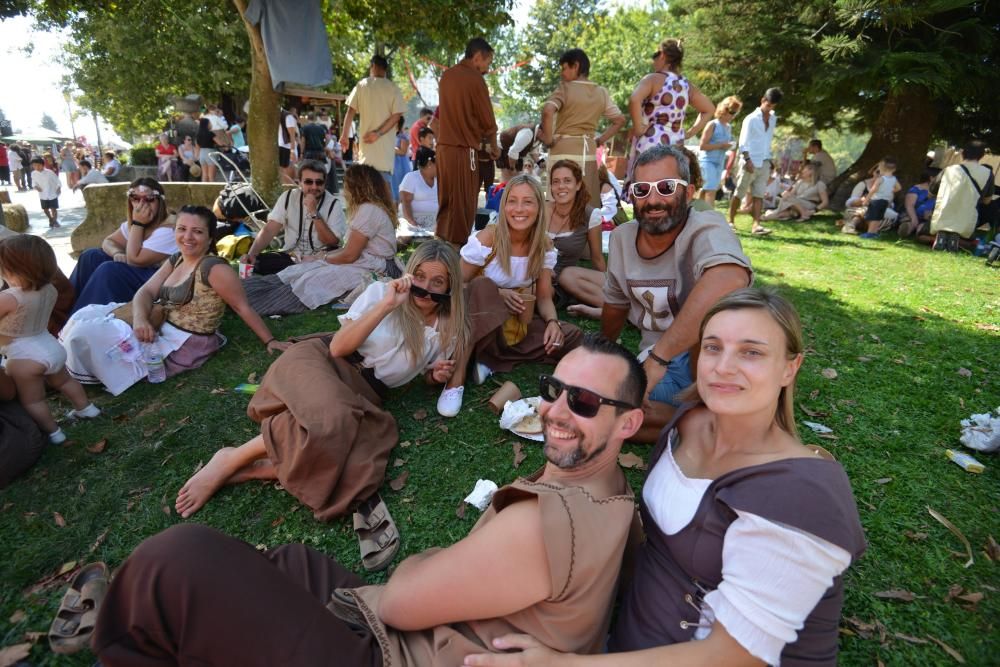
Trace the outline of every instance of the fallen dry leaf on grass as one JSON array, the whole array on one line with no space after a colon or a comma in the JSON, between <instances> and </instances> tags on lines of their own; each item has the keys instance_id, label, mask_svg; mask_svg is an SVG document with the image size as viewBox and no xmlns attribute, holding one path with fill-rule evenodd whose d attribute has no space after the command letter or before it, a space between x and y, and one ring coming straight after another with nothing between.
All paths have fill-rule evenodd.
<instances>
[{"instance_id":1,"label":"fallen dry leaf on grass","mask_svg":"<svg viewBox=\"0 0 1000 667\"><path fill-rule=\"evenodd\" d=\"M460 519L464 519L465 518L467 503L463 501L459 505L456 510L456 517Z\"/></svg>"},{"instance_id":2,"label":"fallen dry leaf on grass","mask_svg":"<svg viewBox=\"0 0 1000 667\"><path fill-rule=\"evenodd\" d=\"M928 534L923 532L915 532L908 530L904 530L902 534L912 541L922 541L928 539Z\"/></svg>"},{"instance_id":3,"label":"fallen dry leaf on grass","mask_svg":"<svg viewBox=\"0 0 1000 667\"><path fill-rule=\"evenodd\" d=\"M427 410L422 408L415 411L412 416L413 420L421 421L425 419L428 415Z\"/></svg>"},{"instance_id":4,"label":"fallen dry leaf on grass","mask_svg":"<svg viewBox=\"0 0 1000 667\"><path fill-rule=\"evenodd\" d=\"M966 664L963 656L954 649L942 641L932 636L928 635L928 638L939 646L957 662L960 664Z\"/></svg>"},{"instance_id":5,"label":"fallen dry leaf on grass","mask_svg":"<svg viewBox=\"0 0 1000 667\"><path fill-rule=\"evenodd\" d=\"M443 424L438 424L437 426L438 430L439 430L446 434L450 431L447 425Z\"/></svg>"},{"instance_id":6,"label":"fallen dry leaf on grass","mask_svg":"<svg viewBox=\"0 0 1000 667\"><path fill-rule=\"evenodd\" d=\"M976 605L986 596L981 592L974 592L972 593L964 594L956 596L956 598L972 605Z\"/></svg>"},{"instance_id":7,"label":"fallen dry leaf on grass","mask_svg":"<svg viewBox=\"0 0 1000 667\"><path fill-rule=\"evenodd\" d=\"M832 368L826 368L821 371L821 375L826 378L831 380L836 379L838 375L837 371Z\"/></svg>"},{"instance_id":8,"label":"fallen dry leaf on grass","mask_svg":"<svg viewBox=\"0 0 1000 667\"><path fill-rule=\"evenodd\" d=\"M820 395L820 391L818 389L814 389L816 390L811 391L809 395L810 400L814 400Z\"/></svg>"},{"instance_id":9,"label":"fallen dry leaf on grass","mask_svg":"<svg viewBox=\"0 0 1000 667\"><path fill-rule=\"evenodd\" d=\"M514 455L513 466L517 469L523 461L527 458L527 453L523 451L523 446L521 442L517 442L513 444L513 451Z\"/></svg>"},{"instance_id":10,"label":"fallen dry leaf on grass","mask_svg":"<svg viewBox=\"0 0 1000 667\"><path fill-rule=\"evenodd\" d=\"M84 495L86 491L86 488L82 480L78 483L78 491L79 495Z\"/></svg>"},{"instance_id":11,"label":"fallen dry leaf on grass","mask_svg":"<svg viewBox=\"0 0 1000 667\"><path fill-rule=\"evenodd\" d=\"M227 393L227 389L219 387L211 390L210 394L214 395L218 395Z\"/></svg>"},{"instance_id":12,"label":"fallen dry leaf on grass","mask_svg":"<svg viewBox=\"0 0 1000 667\"><path fill-rule=\"evenodd\" d=\"M393 466L396 467L400 467L404 465L406 461L400 458L396 458L394 461Z\"/></svg>"},{"instance_id":13,"label":"fallen dry leaf on grass","mask_svg":"<svg viewBox=\"0 0 1000 667\"><path fill-rule=\"evenodd\" d=\"M107 439L105 438L100 440L92 445L86 448L88 452L96 454L100 454L106 449L107 443Z\"/></svg>"},{"instance_id":14,"label":"fallen dry leaf on grass","mask_svg":"<svg viewBox=\"0 0 1000 667\"><path fill-rule=\"evenodd\" d=\"M972 371L963 367L958 369L957 373L962 377L968 378L972 377Z\"/></svg>"},{"instance_id":15,"label":"fallen dry leaf on grass","mask_svg":"<svg viewBox=\"0 0 1000 667\"><path fill-rule=\"evenodd\" d=\"M799 403L799 407L807 416L814 417L825 417L829 416L829 413L825 411L812 410L805 406Z\"/></svg>"},{"instance_id":16,"label":"fallen dry leaf on grass","mask_svg":"<svg viewBox=\"0 0 1000 667\"><path fill-rule=\"evenodd\" d=\"M987 538L985 549L985 553L987 558L995 562L1000 560L1000 546L994 538L990 534Z\"/></svg>"},{"instance_id":17,"label":"fallen dry leaf on grass","mask_svg":"<svg viewBox=\"0 0 1000 667\"><path fill-rule=\"evenodd\" d=\"M909 591L898 589L893 589L889 590L874 593L874 596L883 599L894 599L908 602L912 602L917 596L913 593Z\"/></svg>"},{"instance_id":18,"label":"fallen dry leaf on grass","mask_svg":"<svg viewBox=\"0 0 1000 667\"><path fill-rule=\"evenodd\" d=\"M944 601L947 602L951 600L962 592L963 588L962 585L954 584L949 587L949 589L944 598Z\"/></svg>"},{"instance_id":19,"label":"fallen dry leaf on grass","mask_svg":"<svg viewBox=\"0 0 1000 667\"><path fill-rule=\"evenodd\" d=\"M108 528L103 531L96 539L89 549L89 553L92 553L101 545L108 534L110 529Z\"/></svg>"},{"instance_id":20,"label":"fallen dry leaf on grass","mask_svg":"<svg viewBox=\"0 0 1000 667\"><path fill-rule=\"evenodd\" d=\"M395 491L401 491L405 486L410 473L407 471L403 471L400 475L391 481L390 482L390 488Z\"/></svg>"},{"instance_id":21,"label":"fallen dry leaf on grass","mask_svg":"<svg viewBox=\"0 0 1000 667\"><path fill-rule=\"evenodd\" d=\"M58 512L54 512L53 515L54 521L57 526L61 528L66 527L66 522L63 516Z\"/></svg>"},{"instance_id":22,"label":"fallen dry leaf on grass","mask_svg":"<svg viewBox=\"0 0 1000 667\"><path fill-rule=\"evenodd\" d=\"M403 441L399 443L399 446L404 448L409 447L410 447L412 443L411 442L407 440L408 441Z\"/></svg>"},{"instance_id":23,"label":"fallen dry leaf on grass","mask_svg":"<svg viewBox=\"0 0 1000 667\"><path fill-rule=\"evenodd\" d=\"M893 632L892 636L896 638L913 644L920 645L925 645L929 643L928 640L904 634L903 633Z\"/></svg>"},{"instance_id":24,"label":"fallen dry leaf on grass","mask_svg":"<svg viewBox=\"0 0 1000 667\"><path fill-rule=\"evenodd\" d=\"M883 485L887 484L891 482L893 478L889 477L885 478L875 479L875 484Z\"/></svg>"},{"instance_id":25,"label":"fallen dry leaf on grass","mask_svg":"<svg viewBox=\"0 0 1000 667\"><path fill-rule=\"evenodd\" d=\"M859 362L866 363L871 361L872 360L870 357L864 356L860 356L856 358Z\"/></svg>"},{"instance_id":26,"label":"fallen dry leaf on grass","mask_svg":"<svg viewBox=\"0 0 1000 667\"><path fill-rule=\"evenodd\" d=\"M927 508L932 517L947 528L957 537L958 537L966 549L966 554L969 558L964 565L965 569L969 567L974 563L973 552L970 544L968 540L960 530L951 522L945 517L927 505Z\"/></svg>"},{"instance_id":27,"label":"fallen dry leaf on grass","mask_svg":"<svg viewBox=\"0 0 1000 667\"><path fill-rule=\"evenodd\" d=\"M24 620L27 616L23 610L18 609L13 613L9 619L10 624L17 624Z\"/></svg>"},{"instance_id":28,"label":"fallen dry leaf on grass","mask_svg":"<svg viewBox=\"0 0 1000 667\"><path fill-rule=\"evenodd\" d=\"M618 462L621 467L630 469L635 468L641 470L645 470L647 466L641 457L633 453L629 452L630 453L620 453L618 457Z\"/></svg>"},{"instance_id":29,"label":"fallen dry leaf on grass","mask_svg":"<svg viewBox=\"0 0 1000 667\"><path fill-rule=\"evenodd\" d=\"M258 377L258 373L256 372L252 372L248 375L247 379L247 383L253 384L257 383Z\"/></svg>"},{"instance_id":30,"label":"fallen dry leaf on grass","mask_svg":"<svg viewBox=\"0 0 1000 667\"><path fill-rule=\"evenodd\" d=\"M274 528L280 526L285 521L285 517L282 515L277 518L273 521L271 523L271 527Z\"/></svg>"},{"instance_id":31,"label":"fallen dry leaf on grass","mask_svg":"<svg viewBox=\"0 0 1000 667\"><path fill-rule=\"evenodd\" d=\"M161 508L164 514L169 517L173 514L169 505L164 504Z\"/></svg>"},{"instance_id":32,"label":"fallen dry leaf on grass","mask_svg":"<svg viewBox=\"0 0 1000 667\"><path fill-rule=\"evenodd\" d=\"M32 643L23 643L5 647L0 650L0 667L9 667L19 662L30 654Z\"/></svg>"}]
</instances>

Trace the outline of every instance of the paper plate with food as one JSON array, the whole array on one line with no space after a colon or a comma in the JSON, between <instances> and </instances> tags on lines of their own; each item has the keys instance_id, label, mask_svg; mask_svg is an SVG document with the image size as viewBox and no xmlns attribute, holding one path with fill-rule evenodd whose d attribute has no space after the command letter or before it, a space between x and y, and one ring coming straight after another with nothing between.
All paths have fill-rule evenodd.
<instances>
[{"instance_id":1,"label":"paper plate with food","mask_svg":"<svg viewBox=\"0 0 1000 667\"><path fill-rule=\"evenodd\" d=\"M501 428L508 430L521 437L540 442L544 441L543 427L541 418L538 412L538 407L542 398L535 396L507 402L501 415L499 424Z\"/></svg>"}]
</instances>

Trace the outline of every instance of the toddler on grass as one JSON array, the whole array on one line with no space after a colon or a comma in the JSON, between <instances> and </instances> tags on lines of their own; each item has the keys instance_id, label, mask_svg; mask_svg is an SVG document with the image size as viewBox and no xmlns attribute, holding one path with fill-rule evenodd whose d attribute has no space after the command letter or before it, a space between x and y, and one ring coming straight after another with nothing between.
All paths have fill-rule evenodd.
<instances>
[{"instance_id":1,"label":"toddler on grass","mask_svg":"<svg viewBox=\"0 0 1000 667\"><path fill-rule=\"evenodd\" d=\"M0 276L10 287L0 292L0 352L6 357L5 366L7 375L14 379L21 404L53 444L61 444L67 438L56 423L46 402L46 383L63 393L75 408L66 415L71 418L92 418L100 415L100 410L89 401L83 387L65 371L66 351L47 330L47 324L57 298L57 290L51 283L57 267L55 255L49 244L38 236L24 234L0 240Z\"/></svg>"},{"instance_id":2,"label":"toddler on grass","mask_svg":"<svg viewBox=\"0 0 1000 667\"><path fill-rule=\"evenodd\" d=\"M890 157L886 157L881 160L878 167L878 174L868 194L861 200L867 207L864 218L867 223L867 232L861 234L859 238L877 238L879 230L888 209L891 207L895 194L902 188L894 174L897 167L896 160Z\"/></svg>"}]
</instances>

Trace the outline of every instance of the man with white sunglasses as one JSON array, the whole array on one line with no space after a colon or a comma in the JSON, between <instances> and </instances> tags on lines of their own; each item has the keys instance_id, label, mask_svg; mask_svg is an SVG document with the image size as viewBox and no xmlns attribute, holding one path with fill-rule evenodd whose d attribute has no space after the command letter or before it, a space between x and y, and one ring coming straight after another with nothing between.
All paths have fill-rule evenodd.
<instances>
[{"instance_id":1,"label":"man with white sunglasses","mask_svg":"<svg viewBox=\"0 0 1000 667\"><path fill-rule=\"evenodd\" d=\"M694 195L688 158L679 148L665 145L648 149L637 158L629 191L634 207L635 220L617 227L611 235L601 317L603 334L611 340L617 339L627 321L637 327L642 335L639 354L647 375L644 425L634 439L652 443L679 405L674 395L693 382L689 350L698 340L700 322L709 308L722 296L752 284L753 272L739 241L718 211L695 211L688 206Z\"/></svg>"}]
</instances>

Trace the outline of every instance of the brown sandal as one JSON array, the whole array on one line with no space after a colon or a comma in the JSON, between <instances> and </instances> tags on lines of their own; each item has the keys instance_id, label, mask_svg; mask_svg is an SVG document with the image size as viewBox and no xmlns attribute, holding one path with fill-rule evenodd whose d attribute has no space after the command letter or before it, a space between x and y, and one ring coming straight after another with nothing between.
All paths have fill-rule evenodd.
<instances>
[{"instance_id":1,"label":"brown sandal","mask_svg":"<svg viewBox=\"0 0 1000 667\"><path fill-rule=\"evenodd\" d=\"M362 563L366 570L379 571L387 568L400 548L399 532L383 500L377 493L360 506L353 516L353 526L359 540Z\"/></svg>"},{"instance_id":2,"label":"brown sandal","mask_svg":"<svg viewBox=\"0 0 1000 667\"><path fill-rule=\"evenodd\" d=\"M53 652L59 654L73 654L88 646L90 638L95 626L100 605L105 596L109 581L108 567L103 563L94 563L84 567L75 575L62 599L59 609L50 627L48 635L49 643Z\"/></svg>"}]
</instances>

